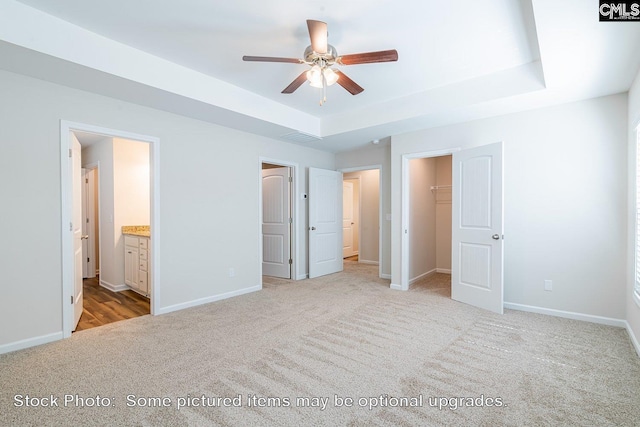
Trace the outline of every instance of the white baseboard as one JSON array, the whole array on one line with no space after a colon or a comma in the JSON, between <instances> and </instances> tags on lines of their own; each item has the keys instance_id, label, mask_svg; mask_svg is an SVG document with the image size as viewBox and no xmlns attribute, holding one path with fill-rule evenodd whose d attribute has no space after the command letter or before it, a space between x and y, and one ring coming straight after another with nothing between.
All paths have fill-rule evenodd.
<instances>
[{"instance_id":1,"label":"white baseboard","mask_svg":"<svg viewBox=\"0 0 640 427\"><path fill-rule=\"evenodd\" d=\"M625 321L626 325L626 329L629 336L632 344L638 356L640 357L640 341L639 343L629 323Z\"/></svg>"},{"instance_id":2,"label":"white baseboard","mask_svg":"<svg viewBox=\"0 0 640 427\"><path fill-rule=\"evenodd\" d=\"M105 288L109 290L114 292L118 292L131 289L130 287L124 284L119 285L115 285L110 283L103 280L100 280L100 285Z\"/></svg>"},{"instance_id":3,"label":"white baseboard","mask_svg":"<svg viewBox=\"0 0 640 427\"><path fill-rule=\"evenodd\" d=\"M447 274L451 274L451 269L448 269L436 268L436 272L439 273Z\"/></svg>"},{"instance_id":4,"label":"white baseboard","mask_svg":"<svg viewBox=\"0 0 640 427\"><path fill-rule=\"evenodd\" d=\"M263 286L259 285L234 291L190 301L161 308L154 314L164 314L189 308L198 306L209 303L226 299L237 296L261 290Z\"/></svg>"},{"instance_id":5,"label":"white baseboard","mask_svg":"<svg viewBox=\"0 0 640 427\"><path fill-rule=\"evenodd\" d=\"M390 286L391 289L398 290L403 290L401 286L401 285L391 283Z\"/></svg>"},{"instance_id":6,"label":"white baseboard","mask_svg":"<svg viewBox=\"0 0 640 427\"><path fill-rule=\"evenodd\" d=\"M599 316L559 310L527 305L505 302L503 307L510 309L548 315L552 316L584 321L618 327L625 328L626 330L628 323L623 319L618 319Z\"/></svg>"},{"instance_id":7,"label":"white baseboard","mask_svg":"<svg viewBox=\"0 0 640 427\"><path fill-rule=\"evenodd\" d=\"M389 274L381 273L379 277L383 279L386 279L391 280L392 277L391 274Z\"/></svg>"},{"instance_id":8,"label":"white baseboard","mask_svg":"<svg viewBox=\"0 0 640 427\"><path fill-rule=\"evenodd\" d=\"M36 346L63 339L63 332L58 332L41 336L18 341L11 343L0 345L0 354L2 354L20 350L31 347Z\"/></svg>"},{"instance_id":9,"label":"white baseboard","mask_svg":"<svg viewBox=\"0 0 640 427\"><path fill-rule=\"evenodd\" d=\"M308 275L306 274L301 274L303 275L298 275L296 279L297 280L304 280L308 278Z\"/></svg>"},{"instance_id":10,"label":"white baseboard","mask_svg":"<svg viewBox=\"0 0 640 427\"><path fill-rule=\"evenodd\" d=\"M367 260L362 259L361 261L359 258L358 262L360 263L372 265L379 265L379 261Z\"/></svg>"},{"instance_id":11,"label":"white baseboard","mask_svg":"<svg viewBox=\"0 0 640 427\"><path fill-rule=\"evenodd\" d=\"M410 286L417 281L424 278L434 274L438 271L435 268L431 270L413 278L409 280L409 286Z\"/></svg>"}]
</instances>

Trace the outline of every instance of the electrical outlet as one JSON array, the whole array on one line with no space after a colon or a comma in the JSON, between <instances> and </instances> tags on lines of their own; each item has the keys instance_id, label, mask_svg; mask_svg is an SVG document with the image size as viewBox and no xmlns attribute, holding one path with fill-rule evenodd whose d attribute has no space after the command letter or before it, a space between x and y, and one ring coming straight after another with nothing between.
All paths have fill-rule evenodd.
<instances>
[{"instance_id":1,"label":"electrical outlet","mask_svg":"<svg viewBox=\"0 0 640 427\"><path fill-rule=\"evenodd\" d=\"M544 280L544 290L547 291L552 291L552 280Z\"/></svg>"},{"instance_id":2,"label":"electrical outlet","mask_svg":"<svg viewBox=\"0 0 640 427\"><path fill-rule=\"evenodd\" d=\"M229 273L228 271L229 277L235 277L235 269L233 268L229 268Z\"/></svg>"}]
</instances>

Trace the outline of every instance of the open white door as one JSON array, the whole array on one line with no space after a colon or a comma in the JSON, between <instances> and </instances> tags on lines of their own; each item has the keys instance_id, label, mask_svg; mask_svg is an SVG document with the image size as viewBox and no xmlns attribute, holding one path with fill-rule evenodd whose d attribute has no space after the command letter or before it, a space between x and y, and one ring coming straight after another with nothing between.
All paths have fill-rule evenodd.
<instances>
[{"instance_id":1,"label":"open white door","mask_svg":"<svg viewBox=\"0 0 640 427\"><path fill-rule=\"evenodd\" d=\"M83 247L82 243L85 239L82 232L83 228L82 203L82 190L84 178L81 168L81 146L77 138L72 133L72 160L71 164L72 190L72 223L74 262L73 280L74 286L73 302L74 306L74 320L72 330L75 330L83 311Z\"/></svg>"},{"instance_id":2,"label":"open white door","mask_svg":"<svg viewBox=\"0 0 640 427\"><path fill-rule=\"evenodd\" d=\"M453 153L452 244L452 299L498 313L503 314L503 183L502 142Z\"/></svg>"},{"instance_id":3,"label":"open white door","mask_svg":"<svg viewBox=\"0 0 640 427\"><path fill-rule=\"evenodd\" d=\"M262 225L263 253L262 274L271 276L291 279L291 214L290 167L282 167L262 170Z\"/></svg>"},{"instance_id":4,"label":"open white door","mask_svg":"<svg viewBox=\"0 0 640 427\"><path fill-rule=\"evenodd\" d=\"M81 168L81 201L82 213L81 211L82 219L82 235L87 237L88 233L88 182L87 171L85 168ZM82 257L83 261L82 266L82 278L89 278L89 252L88 239L82 239Z\"/></svg>"},{"instance_id":5,"label":"open white door","mask_svg":"<svg viewBox=\"0 0 640 427\"><path fill-rule=\"evenodd\" d=\"M343 244L342 233L342 184L343 180L342 173L334 171L314 168L309 168L309 278L312 278L342 271L343 265L342 248Z\"/></svg>"}]
</instances>

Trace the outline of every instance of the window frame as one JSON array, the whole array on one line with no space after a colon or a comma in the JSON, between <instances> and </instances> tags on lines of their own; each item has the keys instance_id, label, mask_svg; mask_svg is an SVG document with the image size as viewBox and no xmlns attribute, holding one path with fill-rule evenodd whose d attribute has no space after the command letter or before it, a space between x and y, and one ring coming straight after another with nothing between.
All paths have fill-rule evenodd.
<instances>
[{"instance_id":1,"label":"window frame","mask_svg":"<svg viewBox=\"0 0 640 427\"><path fill-rule=\"evenodd\" d=\"M635 130L636 137L635 146L635 169L635 179L634 183L635 187L635 199L634 238L634 284L632 292L633 298L636 304L640 307L640 125L639 123Z\"/></svg>"}]
</instances>

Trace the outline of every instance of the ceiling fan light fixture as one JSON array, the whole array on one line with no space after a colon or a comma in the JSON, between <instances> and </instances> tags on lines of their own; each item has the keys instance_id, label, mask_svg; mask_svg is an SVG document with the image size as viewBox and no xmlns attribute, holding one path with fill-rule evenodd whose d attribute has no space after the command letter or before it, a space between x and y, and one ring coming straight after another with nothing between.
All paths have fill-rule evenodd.
<instances>
[{"instance_id":1,"label":"ceiling fan light fixture","mask_svg":"<svg viewBox=\"0 0 640 427\"><path fill-rule=\"evenodd\" d=\"M327 86L331 86L337 82L339 76L338 75L333 69L329 68L325 68L323 72L326 82Z\"/></svg>"},{"instance_id":2,"label":"ceiling fan light fixture","mask_svg":"<svg viewBox=\"0 0 640 427\"><path fill-rule=\"evenodd\" d=\"M307 79L310 83L311 86L314 87L322 88L322 70L319 65L314 65L312 68L307 71L306 75Z\"/></svg>"},{"instance_id":3,"label":"ceiling fan light fixture","mask_svg":"<svg viewBox=\"0 0 640 427\"><path fill-rule=\"evenodd\" d=\"M337 82L339 76L335 71L330 68L326 67L322 68L318 65L314 65L307 73L307 79L312 87L319 88L323 88L323 76L327 86L331 86Z\"/></svg>"}]
</instances>

